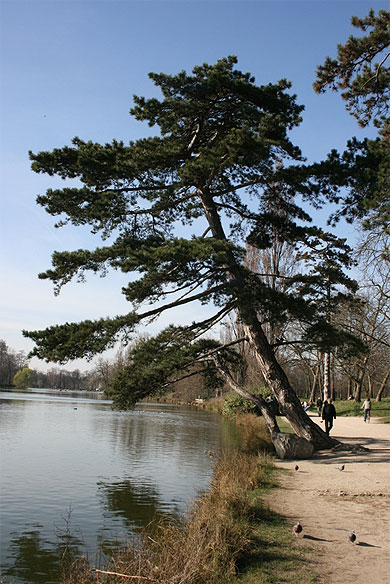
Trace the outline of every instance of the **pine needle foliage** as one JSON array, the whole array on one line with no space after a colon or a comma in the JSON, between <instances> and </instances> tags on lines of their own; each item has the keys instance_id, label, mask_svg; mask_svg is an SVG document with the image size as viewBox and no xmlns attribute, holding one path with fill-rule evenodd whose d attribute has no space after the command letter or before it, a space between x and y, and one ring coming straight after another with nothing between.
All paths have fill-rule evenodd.
<instances>
[{"instance_id":1,"label":"pine needle foliage","mask_svg":"<svg viewBox=\"0 0 390 584\"><path fill-rule=\"evenodd\" d=\"M340 91L348 112L352 114L362 128L372 123L379 129L379 136L373 140L364 139L360 141L354 138L348 142L346 151L341 155L332 151L324 168L324 172L335 172L334 177L340 186L346 187L346 193L341 196L338 192L332 199L335 203L341 203L341 208L332 216L335 222L344 216L349 223L359 219L365 229L374 229L380 226L385 233L390 229L390 50L390 10L380 9L376 15L372 8L366 17L360 18L353 16L351 20L352 25L360 32L359 36L350 36L346 43L337 45L337 59L327 57L323 65L318 66L314 88L317 93L323 93L327 90Z\"/></svg>"},{"instance_id":2,"label":"pine needle foliage","mask_svg":"<svg viewBox=\"0 0 390 584\"><path fill-rule=\"evenodd\" d=\"M88 272L104 275L116 269L130 276L122 291L132 308L126 315L62 324L40 331L23 332L37 344L30 355L56 362L85 357L90 358L119 341L128 344L140 323L150 322L169 310L188 306L188 325L169 328L141 349L144 354L149 346L148 360L137 350L117 386L127 387L128 399L123 389L117 402L124 407L149 394L191 360L201 361L207 378L215 376L200 339L234 309L243 323L243 341L252 345L265 378L297 431L311 439L328 440L303 412L264 329L291 321L300 322L304 335L291 341L329 350L340 344L354 345L353 339L332 325L319 299L331 287L333 304L350 302L356 285L342 273L353 264L347 243L313 225L304 204L318 208L331 196L336 196L339 185L332 178L341 163L306 165L298 146L291 141L289 133L300 124L303 108L290 93L291 83L283 79L274 84L256 85L254 77L235 68L237 57L227 57L212 65L195 66L191 75L183 71L175 75L150 73L150 77L162 94L162 99L135 96L131 116L156 128L156 135L125 144L117 141L102 145L74 138L71 146L30 155L34 172L56 175L71 183L76 178L82 185L49 190L36 201L58 220L57 225L87 226L107 244L95 249L53 253L53 266L39 277L53 281L56 294L71 280L84 280ZM275 238L289 244L302 268L285 286L268 285L270 281L283 280L283 274L272 274L272 278L255 273L244 262L247 244L261 250L270 249ZM335 250L325 266L314 260L331 247ZM199 307L208 304L212 314L201 321ZM223 345L218 353L225 359Z\"/></svg>"}]
</instances>

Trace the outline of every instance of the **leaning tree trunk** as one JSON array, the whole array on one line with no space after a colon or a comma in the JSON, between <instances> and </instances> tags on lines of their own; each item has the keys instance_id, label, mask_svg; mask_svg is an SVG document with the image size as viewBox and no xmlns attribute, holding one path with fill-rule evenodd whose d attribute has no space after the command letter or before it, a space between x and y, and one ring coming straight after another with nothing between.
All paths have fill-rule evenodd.
<instances>
[{"instance_id":1,"label":"leaning tree trunk","mask_svg":"<svg viewBox=\"0 0 390 584\"><path fill-rule=\"evenodd\" d=\"M357 379L355 387L355 402L360 402L361 400L361 396L364 378L366 373L366 368L369 357L369 355L366 355L363 360L363 361L360 365L360 369L358 372Z\"/></svg>"},{"instance_id":2,"label":"leaning tree trunk","mask_svg":"<svg viewBox=\"0 0 390 584\"><path fill-rule=\"evenodd\" d=\"M245 332L252 347L264 378L272 390L281 410L297 435L306 439L312 443L316 449L325 449L333 447L340 443L328 435L315 423L311 419L304 411L285 373L276 358L274 350L270 344L263 330L256 311L250 304L247 298L240 298L241 293L246 290L248 284L234 255L230 254L225 267L227 275L233 287L237 288L236 305L237 311L242 321ZM206 186L198 191L209 226L214 237L220 240L227 241L218 211L212 196Z\"/></svg>"},{"instance_id":3,"label":"leaning tree trunk","mask_svg":"<svg viewBox=\"0 0 390 584\"><path fill-rule=\"evenodd\" d=\"M314 377L312 384L312 387L309 400L310 402L314 402L315 400L316 389L317 387L319 377L320 369L319 363L316 367Z\"/></svg>"},{"instance_id":4,"label":"leaning tree trunk","mask_svg":"<svg viewBox=\"0 0 390 584\"><path fill-rule=\"evenodd\" d=\"M242 388L234 379L231 375L226 366L221 363L216 356L214 361L219 372L220 372L231 389L242 397L251 401L258 406L263 416L264 420L271 435L280 432L279 426L278 426L275 415L264 399L260 396L251 393Z\"/></svg>"},{"instance_id":5,"label":"leaning tree trunk","mask_svg":"<svg viewBox=\"0 0 390 584\"><path fill-rule=\"evenodd\" d=\"M388 380L390 376L390 368L389 368L382 382L377 394L376 399L377 402L380 402Z\"/></svg>"},{"instance_id":6,"label":"leaning tree trunk","mask_svg":"<svg viewBox=\"0 0 390 584\"><path fill-rule=\"evenodd\" d=\"M297 435L304 438L313 443L315 449L324 449L333 447L339 442L325 433L317 424L313 422L303 409L299 400L295 392L292 388L284 371L276 359L274 352L267 339L255 312L250 316L251 309L240 310L241 317L245 325L246 332L250 342L256 350L256 356L263 375L266 381L273 391L281 410Z\"/></svg>"}]
</instances>

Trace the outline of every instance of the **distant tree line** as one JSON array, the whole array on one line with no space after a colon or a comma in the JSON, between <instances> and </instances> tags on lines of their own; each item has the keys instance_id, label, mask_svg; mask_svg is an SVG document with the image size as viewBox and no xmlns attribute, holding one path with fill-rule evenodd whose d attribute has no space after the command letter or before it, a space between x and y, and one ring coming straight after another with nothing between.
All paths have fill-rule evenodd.
<instances>
[{"instance_id":1,"label":"distant tree line","mask_svg":"<svg viewBox=\"0 0 390 584\"><path fill-rule=\"evenodd\" d=\"M69 371L55 367L46 372L41 371L29 368L29 361L24 351L16 351L8 346L4 340L0 339L0 387L6 388L17 387L31 387L61 389L84 390L99 388L99 376L97 372L81 372L77 369L73 371Z\"/></svg>"},{"instance_id":2,"label":"distant tree line","mask_svg":"<svg viewBox=\"0 0 390 584\"><path fill-rule=\"evenodd\" d=\"M6 342L0 339L0 387L7 387L11 386L15 373L27 365L27 357L23 351L15 351L7 346Z\"/></svg>"}]
</instances>

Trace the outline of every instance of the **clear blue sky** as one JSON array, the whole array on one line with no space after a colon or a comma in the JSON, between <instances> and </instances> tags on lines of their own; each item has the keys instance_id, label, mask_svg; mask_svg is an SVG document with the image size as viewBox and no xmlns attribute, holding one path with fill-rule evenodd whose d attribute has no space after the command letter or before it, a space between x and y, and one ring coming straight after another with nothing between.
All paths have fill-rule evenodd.
<instances>
[{"instance_id":1,"label":"clear blue sky","mask_svg":"<svg viewBox=\"0 0 390 584\"><path fill-rule=\"evenodd\" d=\"M291 80L299 103L305 104L304 122L294 133L294 139L309 159L323 158L331 148L341 149L352 135L363 136L363 132L346 112L340 97L336 94L316 95L312 89L316 67L328 55L335 56L337 44L356 32L350 24L351 15L365 16L370 9L390 8L389 2L345 0L198 1L71 1L1 1L0 5L1 33L1 176L0 337L14 350L31 350L32 342L21 336L21 328L32 330L54 324L123 313L129 309L119 292L123 277L117 273L105 279L91 278L87 284L69 284L55 299L50 282L37 280L37 274L49 268L52 251L97 246L86 231L67 227L54 229L55 219L34 203L36 195L60 183L57 179L32 173L27 151L49 150L68 144L74 136L101 142L136 139L150 132L148 127L132 120L129 115L133 94L152 96L157 92L147 75L150 71L174 73L203 62L213 63L219 58L233 54L239 56L238 69L252 72L258 84L273 82L283 77ZM46 365L33 359L30 366L46 369ZM66 368L89 368L78 362Z\"/></svg>"}]
</instances>

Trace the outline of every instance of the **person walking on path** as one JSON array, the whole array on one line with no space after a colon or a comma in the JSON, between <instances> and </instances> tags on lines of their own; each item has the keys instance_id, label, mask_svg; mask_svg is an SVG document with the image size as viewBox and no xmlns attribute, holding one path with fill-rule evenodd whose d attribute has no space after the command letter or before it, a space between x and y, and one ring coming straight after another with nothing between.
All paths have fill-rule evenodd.
<instances>
[{"instance_id":1,"label":"person walking on path","mask_svg":"<svg viewBox=\"0 0 390 584\"><path fill-rule=\"evenodd\" d=\"M322 416L321 415L321 413L323 402L321 397L318 397L316 404L317 407L318 417Z\"/></svg>"},{"instance_id":2,"label":"person walking on path","mask_svg":"<svg viewBox=\"0 0 390 584\"><path fill-rule=\"evenodd\" d=\"M364 411L364 422L370 422L371 401L370 398L371 397L367 397L365 401L363 403L362 407Z\"/></svg>"},{"instance_id":3,"label":"person walking on path","mask_svg":"<svg viewBox=\"0 0 390 584\"><path fill-rule=\"evenodd\" d=\"M333 426L333 419L336 419L336 411L331 399L332 398L328 398L325 402L322 409L322 420L325 421L325 430L328 435Z\"/></svg>"}]
</instances>

